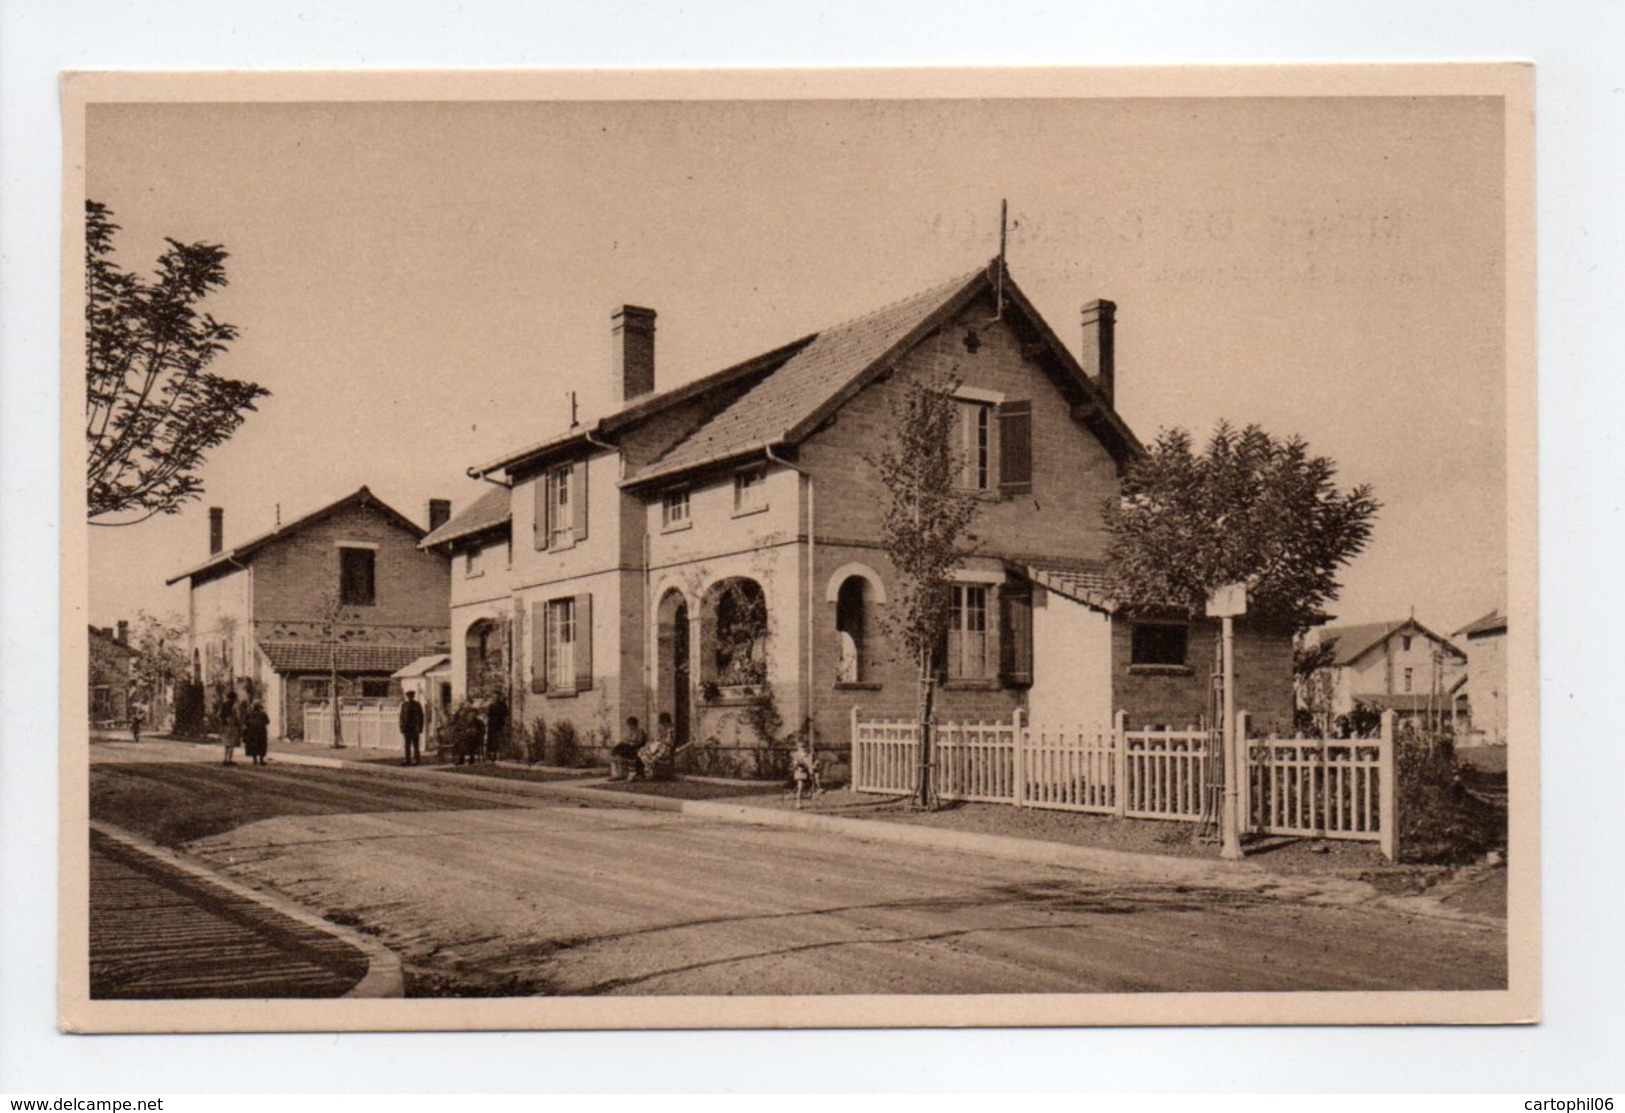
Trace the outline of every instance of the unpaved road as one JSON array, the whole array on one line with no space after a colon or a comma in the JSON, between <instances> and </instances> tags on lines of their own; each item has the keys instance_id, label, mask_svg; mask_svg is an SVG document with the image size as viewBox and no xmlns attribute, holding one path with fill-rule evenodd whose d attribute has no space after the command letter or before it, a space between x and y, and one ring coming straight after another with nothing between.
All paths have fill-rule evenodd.
<instances>
[{"instance_id":1,"label":"unpaved road","mask_svg":"<svg viewBox=\"0 0 1625 1113\"><path fill-rule=\"evenodd\" d=\"M805 832L711 822L660 813L438 789L432 775L412 787L354 772L283 766L248 771L177 762L143 764L141 776L162 779L173 793L219 798L222 787L305 801L302 813L255 820L192 842L189 851L242 880L272 888L340 922L358 925L401 955L418 992L612 994L707 994L959 993L1502 988L1506 983L1505 931L1363 907L1327 907L1220 890L1144 884L1073 870ZM98 767L96 777L136 772ZM406 792L411 811L392 806Z\"/></svg>"}]
</instances>

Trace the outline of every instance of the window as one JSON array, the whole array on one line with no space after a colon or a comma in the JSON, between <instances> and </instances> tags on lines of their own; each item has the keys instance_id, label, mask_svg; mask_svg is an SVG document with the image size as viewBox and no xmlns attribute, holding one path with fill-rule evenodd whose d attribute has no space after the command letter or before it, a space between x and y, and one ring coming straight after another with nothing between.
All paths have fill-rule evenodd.
<instances>
[{"instance_id":1,"label":"window","mask_svg":"<svg viewBox=\"0 0 1625 1113\"><path fill-rule=\"evenodd\" d=\"M1184 667L1186 663L1188 644L1188 627L1182 624L1148 623L1133 625L1131 637L1131 665Z\"/></svg>"},{"instance_id":2,"label":"window","mask_svg":"<svg viewBox=\"0 0 1625 1113\"><path fill-rule=\"evenodd\" d=\"M748 687L764 683L767 678L767 645L769 625L766 595L758 582L745 577L729 577L712 586L703 598L701 618L701 655L702 679L718 689Z\"/></svg>"},{"instance_id":3,"label":"window","mask_svg":"<svg viewBox=\"0 0 1625 1113\"><path fill-rule=\"evenodd\" d=\"M689 493L688 489L666 492L663 498L662 507L662 520L664 528L680 528L690 524L690 514Z\"/></svg>"},{"instance_id":4,"label":"window","mask_svg":"<svg viewBox=\"0 0 1625 1113\"><path fill-rule=\"evenodd\" d=\"M992 404L960 399L958 403L959 413L956 450L959 458L959 486L975 490L987 490L990 485L990 453Z\"/></svg>"},{"instance_id":5,"label":"window","mask_svg":"<svg viewBox=\"0 0 1625 1113\"><path fill-rule=\"evenodd\" d=\"M856 684L865 681L865 619L867 583L862 576L849 576L841 585L836 601L837 659L836 681L842 684Z\"/></svg>"},{"instance_id":6,"label":"window","mask_svg":"<svg viewBox=\"0 0 1625 1113\"><path fill-rule=\"evenodd\" d=\"M987 604L988 588L977 585L953 585L952 590L947 647L947 675L949 679L985 679L988 674Z\"/></svg>"},{"instance_id":7,"label":"window","mask_svg":"<svg viewBox=\"0 0 1625 1113\"><path fill-rule=\"evenodd\" d=\"M360 683L362 697L371 699L376 698L388 698L391 693L391 681L386 678L363 678Z\"/></svg>"},{"instance_id":8,"label":"window","mask_svg":"<svg viewBox=\"0 0 1625 1113\"><path fill-rule=\"evenodd\" d=\"M573 598L549 601L546 612L546 675L548 689L556 691L573 690L575 686L576 615Z\"/></svg>"},{"instance_id":9,"label":"window","mask_svg":"<svg viewBox=\"0 0 1625 1113\"><path fill-rule=\"evenodd\" d=\"M1406 667L1403 671L1403 692L1408 693L1413 691L1414 670Z\"/></svg>"},{"instance_id":10,"label":"window","mask_svg":"<svg viewBox=\"0 0 1625 1113\"><path fill-rule=\"evenodd\" d=\"M1404 635L1402 638L1402 651L1406 652L1410 652L1412 647L1412 636L1408 635Z\"/></svg>"},{"instance_id":11,"label":"window","mask_svg":"<svg viewBox=\"0 0 1625 1113\"><path fill-rule=\"evenodd\" d=\"M375 551L365 548L340 547L340 601L342 605L351 606L373 605L375 601Z\"/></svg>"},{"instance_id":12,"label":"window","mask_svg":"<svg viewBox=\"0 0 1625 1113\"><path fill-rule=\"evenodd\" d=\"M765 473L758 469L736 475L734 481L734 514L742 514L763 510L766 506Z\"/></svg>"},{"instance_id":13,"label":"window","mask_svg":"<svg viewBox=\"0 0 1625 1113\"><path fill-rule=\"evenodd\" d=\"M465 577L475 577L483 574L481 565L483 552L480 548L474 548L467 551L465 555Z\"/></svg>"},{"instance_id":14,"label":"window","mask_svg":"<svg viewBox=\"0 0 1625 1113\"><path fill-rule=\"evenodd\" d=\"M549 511L551 542L554 547L569 546L574 540L572 509L573 465L563 465L553 472L550 479L551 493Z\"/></svg>"},{"instance_id":15,"label":"window","mask_svg":"<svg viewBox=\"0 0 1625 1113\"><path fill-rule=\"evenodd\" d=\"M300 685L301 702L326 702L329 697L329 682L326 678L302 679Z\"/></svg>"}]
</instances>

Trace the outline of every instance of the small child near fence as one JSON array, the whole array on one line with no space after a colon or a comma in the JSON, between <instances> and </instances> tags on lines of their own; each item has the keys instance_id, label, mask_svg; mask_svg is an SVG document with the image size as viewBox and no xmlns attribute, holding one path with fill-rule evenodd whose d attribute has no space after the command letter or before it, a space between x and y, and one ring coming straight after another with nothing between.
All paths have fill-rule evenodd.
<instances>
[{"instance_id":1,"label":"small child near fence","mask_svg":"<svg viewBox=\"0 0 1625 1113\"><path fill-rule=\"evenodd\" d=\"M791 774L794 783L796 809L801 809L804 797L809 798L821 795L823 791L815 755L807 749L805 741L799 741L791 756Z\"/></svg>"}]
</instances>

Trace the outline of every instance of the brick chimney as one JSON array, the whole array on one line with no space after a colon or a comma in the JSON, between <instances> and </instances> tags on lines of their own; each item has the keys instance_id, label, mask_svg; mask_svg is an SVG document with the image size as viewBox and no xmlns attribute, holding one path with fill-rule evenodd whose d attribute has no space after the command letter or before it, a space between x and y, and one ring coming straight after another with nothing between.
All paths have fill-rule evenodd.
<instances>
[{"instance_id":1,"label":"brick chimney","mask_svg":"<svg viewBox=\"0 0 1625 1113\"><path fill-rule=\"evenodd\" d=\"M612 315L614 344L614 389L616 402L625 403L652 392L655 385L655 310L629 305L624 305Z\"/></svg>"},{"instance_id":2,"label":"brick chimney","mask_svg":"<svg viewBox=\"0 0 1625 1113\"><path fill-rule=\"evenodd\" d=\"M1080 359L1081 366L1100 391L1109 406L1115 406L1114 396L1115 380L1114 354L1115 304L1108 300L1093 300L1082 308L1082 345Z\"/></svg>"},{"instance_id":3,"label":"brick chimney","mask_svg":"<svg viewBox=\"0 0 1625 1113\"><path fill-rule=\"evenodd\" d=\"M432 498L427 501L426 513L429 531L432 532L445 524L450 519L452 506L451 501L447 499Z\"/></svg>"},{"instance_id":4,"label":"brick chimney","mask_svg":"<svg viewBox=\"0 0 1625 1113\"><path fill-rule=\"evenodd\" d=\"M223 550L223 508L213 506L209 511L209 555L217 554Z\"/></svg>"},{"instance_id":5,"label":"brick chimney","mask_svg":"<svg viewBox=\"0 0 1625 1113\"><path fill-rule=\"evenodd\" d=\"M116 634L115 639L120 645L128 645L128 620L118 620L116 626Z\"/></svg>"}]
</instances>

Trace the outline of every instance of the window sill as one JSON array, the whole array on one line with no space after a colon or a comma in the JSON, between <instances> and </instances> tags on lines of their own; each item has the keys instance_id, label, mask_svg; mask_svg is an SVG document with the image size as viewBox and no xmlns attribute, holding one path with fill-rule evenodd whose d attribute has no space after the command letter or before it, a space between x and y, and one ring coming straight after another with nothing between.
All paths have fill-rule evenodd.
<instances>
[{"instance_id":1,"label":"window sill","mask_svg":"<svg viewBox=\"0 0 1625 1113\"><path fill-rule=\"evenodd\" d=\"M577 697L580 694L578 689L549 688L545 694L547 699L569 699Z\"/></svg>"},{"instance_id":2,"label":"window sill","mask_svg":"<svg viewBox=\"0 0 1625 1113\"><path fill-rule=\"evenodd\" d=\"M1000 686L997 680L989 679L982 679L963 678L959 679L950 679L943 682L942 689L946 691L996 691Z\"/></svg>"},{"instance_id":3,"label":"window sill","mask_svg":"<svg viewBox=\"0 0 1625 1113\"><path fill-rule=\"evenodd\" d=\"M767 687L763 685L737 685L720 687L718 695L712 699L703 701L705 706L716 707L731 707L748 706L758 701Z\"/></svg>"},{"instance_id":4,"label":"window sill","mask_svg":"<svg viewBox=\"0 0 1625 1113\"><path fill-rule=\"evenodd\" d=\"M692 520L686 520L681 522L668 524L663 524L660 532L663 534L675 533L685 531L692 528Z\"/></svg>"},{"instance_id":5,"label":"window sill","mask_svg":"<svg viewBox=\"0 0 1625 1113\"><path fill-rule=\"evenodd\" d=\"M746 508L737 508L733 510L732 517L738 518L766 512L770 508L765 504Z\"/></svg>"},{"instance_id":6,"label":"window sill","mask_svg":"<svg viewBox=\"0 0 1625 1113\"><path fill-rule=\"evenodd\" d=\"M471 580L483 578L486 574L484 570L474 572L465 572L464 577L465 580Z\"/></svg>"},{"instance_id":7,"label":"window sill","mask_svg":"<svg viewBox=\"0 0 1625 1113\"><path fill-rule=\"evenodd\" d=\"M1158 676L1194 676L1194 671L1190 666L1182 665L1131 664L1128 669L1129 675Z\"/></svg>"},{"instance_id":8,"label":"window sill","mask_svg":"<svg viewBox=\"0 0 1625 1113\"><path fill-rule=\"evenodd\" d=\"M849 690L854 691L877 691L882 689L882 683L875 681L836 681L834 686L836 690L841 691Z\"/></svg>"}]
</instances>

